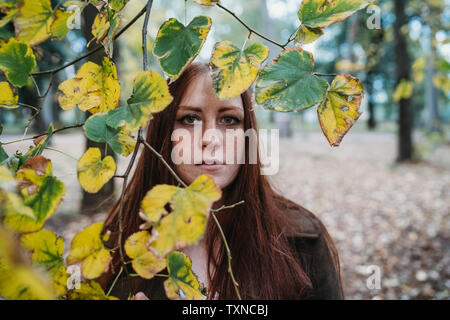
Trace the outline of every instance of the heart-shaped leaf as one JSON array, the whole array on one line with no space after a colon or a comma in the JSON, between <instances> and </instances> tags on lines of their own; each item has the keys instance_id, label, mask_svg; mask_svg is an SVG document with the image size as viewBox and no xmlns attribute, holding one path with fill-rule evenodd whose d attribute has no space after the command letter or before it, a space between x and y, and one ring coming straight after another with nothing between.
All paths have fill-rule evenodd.
<instances>
[{"instance_id":1,"label":"heart-shaped leaf","mask_svg":"<svg viewBox=\"0 0 450 320\"><path fill-rule=\"evenodd\" d=\"M17 87L21 87L27 84L30 72L36 67L36 58L30 46L24 43L18 41L11 37L7 42L0 45L0 70L2 70L11 84Z\"/></svg>"},{"instance_id":2,"label":"heart-shaped leaf","mask_svg":"<svg viewBox=\"0 0 450 320\"><path fill-rule=\"evenodd\" d=\"M297 47L292 47L283 51L273 63L265 66L261 72L255 86L255 98L257 103L267 109L286 112L303 110L313 106L321 102L325 97L328 87L328 82L313 74L314 62L312 54Z\"/></svg>"},{"instance_id":3,"label":"heart-shaped leaf","mask_svg":"<svg viewBox=\"0 0 450 320\"><path fill-rule=\"evenodd\" d=\"M109 250L105 248L101 234L104 224L103 222L97 222L87 227L75 236L72 241L69 255L66 262L70 265L76 263L82 262L81 270L84 277L88 279L94 279L99 277L108 267L111 258Z\"/></svg>"},{"instance_id":4,"label":"heart-shaped leaf","mask_svg":"<svg viewBox=\"0 0 450 320\"><path fill-rule=\"evenodd\" d=\"M233 45L231 41L216 42L210 63L212 70L213 85L216 95L220 99L226 99L236 97L249 88L256 79L261 65L267 58L269 53L269 49L261 43L255 43L243 50Z\"/></svg>"},{"instance_id":5,"label":"heart-shaped leaf","mask_svg":"<svg viewBox=\"0 0 450 320\"><path fill-rule=\"evenodd\" d=\"M113 157L107 155L102 161L101 156L100 148L89 148L78 161L77 170L79 183L85 191L92 193L96 193L113 177L116 170L116 164Z\"/></svg>"},{"instance_id":6,"label":"heart-shaped leaf","mask_svg":"<svg viewBox=\"0 0 450 320\"><path fill-rule=\"evenodd\" d=\"M318 116L321 127L331 146L338 146L345 135L360 116L359 108L364 94L363 86L360 80L351 76L350 74L336 76L332 82L325 99L318 108Z\"/></svg>"},{"instance_id":7,"label":"heart-shaped leaf","mask_svg":"<svg viewBox=\"0 0 450 320\"><path fill-rule=\"evenodd\" d=\"M184 69L193 61L200 51L211 28L211 18L204 16L196 16L186 27L176 19L173 18L163 23L158 32L153 50L153 54L157 57L162 70L171 78L175 80Z\"/></svg>"}]
</instances>

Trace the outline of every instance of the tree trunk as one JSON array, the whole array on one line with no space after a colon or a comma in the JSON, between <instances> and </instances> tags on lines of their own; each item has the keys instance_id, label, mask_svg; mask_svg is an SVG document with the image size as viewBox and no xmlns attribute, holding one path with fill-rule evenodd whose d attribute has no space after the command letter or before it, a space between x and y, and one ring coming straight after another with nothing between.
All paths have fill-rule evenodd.
<instances>
[{"instance_id":1,"label":"tree trunk","mask_svg":"<svg viewBox=\"0 0 450 320\"><path fill-rule=\"evenodd\" d=\"M82 214L92 215L98 212L108 210L113 201L107 201L114 194L114 179L112 179L102 187L103 188L96 193L88 193L83 190L81 209ZM92 38L91 27L98 11L94 6L88 5L83 12L83 24L82 28L84 36L87 42ZM86 150L91 147L96 147L100 149L102 158L105 156L105 149L107 150L107 154L111 156L116 160L116 156L109 146L105 147L105 143L97 143L85 138L86 144ZM100 65L102 64L102 60L106 55L104 50L100 50L94 54L89 56L88 60ZM113 61L118 61L118 52L119 54L118 42L114 43ZM94 40L86 50L91 50L97 46ZM86 117L91 116L87 110Z\"/></svg>"},{"instance_id":2,"label":"tree trunk","mask_svg":"<svg viewBox=\"0 0 450 320\"><path fill-rule=\"evenodd\" d=\"M425 108L428 112L427 125L427 130L430 132L442 132L442 129L440 125L440 119L438 107L438 102L437 97L438 93L433 81L436 71L435 67L436 61L436 48L433 44L435 33L432 27L430 27L429 38L427 59L426 70L426 75L425 79L426 83L425 88Z\"/></svg>"},{"instance_id":3,"label":"tree trunk","mask_svg":"<svg viewBox=\"0 0 450 320\"><path fill-rule=\"evenodd\" d=\"M407 18L405 14L405 7L407 3L407 0L395 0L395 10L396 20L394 26L394 41L396 69L397 86L401 80L410 80L411 67L411 63L408 51L407 40L402 27L407 25ZM399 102L398 127L398 151L397 162L402 162L412 160L413 156L413 143L412 139L413 119L414 119L412 106L410 98L406 99L401 99Z\"/></svg>"}]
</instances>

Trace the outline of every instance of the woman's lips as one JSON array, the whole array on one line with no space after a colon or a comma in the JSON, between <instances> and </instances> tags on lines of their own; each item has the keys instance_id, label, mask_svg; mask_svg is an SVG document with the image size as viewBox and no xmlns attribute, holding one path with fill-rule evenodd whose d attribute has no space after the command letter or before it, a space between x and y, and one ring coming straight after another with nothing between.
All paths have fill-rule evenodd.
<instances>
[{"instance_id":1,"label":"woman's lips","mask_svg":"<svg viewBox=\"0 0 450 320\"><path fill-rule=\"evenodd\" d=\"M220 169L224 167L224 165L222 164L198 164L195 166L203 170L210 171L215 171Z\"/></svg>"}]
</instances>

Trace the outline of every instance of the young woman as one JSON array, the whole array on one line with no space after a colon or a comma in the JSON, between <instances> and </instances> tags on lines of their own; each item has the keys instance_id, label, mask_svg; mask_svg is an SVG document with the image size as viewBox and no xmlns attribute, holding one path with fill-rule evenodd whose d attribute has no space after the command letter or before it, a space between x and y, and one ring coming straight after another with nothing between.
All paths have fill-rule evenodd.
<instances>
[{"instance_id":1,"label":"young woman","mask_svg":"<svg viewBox=\"0 0 450 320\"><path fill-rule=\"evenodd\" d=\"M343 299L337 251L325 227L315 215L303 207L287 199L274 190L265 176L261 174L261 163L258 155L256 163L249 161L249 139L243 138L242 143L226 144L215 136L195 138L191 141L192 152L196 151L204 156L200 163L173 163L172 150L181 140L172 139L172 132L180 128L194 136L194 126L201 124L202 134L210 129L221 132L225 138L227 129L258 129L249 91L233 99L220 100L215 96L208 64L194 63L185 69L178 79L168 85L174 101L161 112L155 114L147 130L146 141L162 155L182 180L189 186L200 174L209 174L222 191L222 198L213 204L213 209L245 200L244 204L216 212L230 248L232 257L232 268L242 299ZM220 233L213 219L209 218L204 236L199 243L180 250L192 259L192 269L206 289L207 299L238 299L228 270L228 259ZM143 221L139 215L139 206L146 193L157 184L179 184L160 160L147 148L143 148L133 176L125 192L122 241L138 230ZM111 294L124 299L136 294L135 298L166 299L163 284L165 277L155 277L149 280L132 276L130 281L123 276L115 284ZM109 247L118 247L119 203L116 204L105 221L105 229L112 230ZM109 289L121 264L118 249L113 256L112 266L99 281L105 290ZM245 162L226 164L223 157L229 152L235 152L238 157L245 156Z\"/></svg>"}]
</instances>

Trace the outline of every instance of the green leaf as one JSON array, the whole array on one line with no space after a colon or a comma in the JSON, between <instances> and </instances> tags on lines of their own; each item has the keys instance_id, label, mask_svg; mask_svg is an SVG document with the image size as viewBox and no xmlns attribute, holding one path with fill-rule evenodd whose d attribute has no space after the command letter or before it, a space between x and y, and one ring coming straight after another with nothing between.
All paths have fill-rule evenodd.
<instances>
[{"instance_id":1,"label":"green leaf","mask_svg":"<svg viewBox=\"0 0 450 320\"><path fill-rule=\"evenodd\" d=\"M199 290L199 284L191 269L192 263L189 257L183 253L175 251L169 254L167 258L167 267L169 274L169 279L164 281L164 286L166 294L169 299L174 299L178 300L182 299L193 300L204 300L205 298Z\"/></svg>"},{"instance_id":2,"label":"green leaf","mask_svg":"<svg viewBox=\"0 0 450 320\"><path fill-rule=\"evenodd\" d=\"M26 85L30 72L36 67L36 60L33 52L30 46L24 43L19 42L13 38L10 38L7 43L2 44L0 47L0 68L5 74L7 78L14 86L21 87Z\"/></svg>"},{"instance_id":3,"label":"green leaf","mask_svg":"<svg viewBox=\"0 0 450 320\"><path fill-rule=\"evenodd\" d=\"M261 65L267 58L269 53L269 49L261 43L255 43L243 50L233 45L231 41L216 42L210 63L212 70L213 85L216 95L220 99L226 99L238 96L249 88L256 79Z\"/></svg>"},{"instance_id":4,"label":"green leaf","mask_svg":"<svg viewBox=\"0 0 450 320\"><path fill-rule=\"evenodd\" d=\"M312 54L297 47L292 47L283 51L273 63L265 66L261 72L255 86L255 99L258 104L267 109L285 112L304 110L321 102L325 97L328 87L328 82L313 74L314 62Z\"/></svg>"},{"instance_id":5,"label":"green leaf","mask_svg":"<svg viewBox=\"0 0 450 320\"><path fill-rule=\"evenodd\" d=\"M86 137L93 141L100 142L106 142L111 148L115 153L125 156L127 156L133 151L136 142L130 134L130 132L123 128L113 128L107 125L108 113L98 113L93 115L86 121L84 126L84 130Z\"/></svg>"},{"instance_id":6,"label":"green leaf","mask_svg":"<svg viewBox=\"0 0 450 320\"><path fill-rule=\"evenodd\" d=\"M32 257L33 262L39 266L43 266L52 278L53 280L53 289L59 294L63 296L66 292L68 275L63 261L64 242L63 238L57 236L54 232L47 230L41 230L34 233L24 234L21 238L21 242L24 247L33 252Z\"/></svg>"},{"instance_id":7,"label":"green leaf","mask_svg":"<svg viewBox=\"0 0 450 320\"><path fill-rule=\"evenodd\" d=\"M32 46L36 45L43 42L49 38L51 34L51 26L54 20L53 11L50 0L23 0L23 4L20 8L18 16L15 20L16 37L18 41L24 42Z\"/></svg>"},{"instance_id":8,"label":"green leaf","mask_svg":"<svg viewBox=\"0 0 450 320\"><path fill-rule=\"evenodd\" d=\"M369 1L365 0L303 0L300 8L298 12L298 16L302 24L313 29L318 27L322 28L344 20L350 16L355 12L363 8L368 5Z\"/></svg>"},{"instance_id":9,"label":"green leaf","mask_svg":"<svg viewBox=\"0 0 450 320\"><path fill-rule=\"evenodd\" d=\"M7 211L4 223L11 228L20 232L32 232L41 229L45 222L55 211L65 193L65 187L62 182L52 175L52 166L50 160L40 156L35 156L27 159L20 170L16 174L19 184L19 189L23 198L23 207L19 201L12 203L11 209ZM32 213L28 210L24 207L30 208Z\"/></svg>"},{"instance_id":10,"label":"green leaf","mask_svg":"<svg viewBox=\"0 0 450 320\"><path fill-rule=\"evenodd\" d=\"M52 124L50 124L46 135L41 136L38 138L34 140L35 146L25 153L20 159L19 167L20 166L27 161L26 160L30 157L33 157L39 155L41 155L47 146L53 134L54 128Z\"/></svg>"},{"instance_id":11,"label":"green leaf","mask_svg":"<svg viewBox=\"0 0 450 320\"><path fill-rule=\"evenodd\" d=\"M155 240L149 246L156 250L160 256L163 256L172 250L196 243L203 235L206 225L209 210L213 202L219 199L221 195L221 191L214 182L213 177L203 174L198 177L192 184L185 188L180 188L175 186L163 185L158 185L152 188L146 195L142 201L141 206L143 213L141 217L147 222L155 225L152 231L152 235ZM164 208L167 203L171 204L172 211L168 214Z\"/></svg>"},{"instance_id":12,"label":"green leaf","mask_svg":"<svg viewBox=\"0 0 450 320\"><path fill-rule=\"evenodd\" d=\"M81 270L84 277L88 279L94 279L99 277L108 268L111 258L109 250L105 248L101 236L104 224L103 222L97 222L85 228L72 239L70 252L67 258L67 263L70 265L76 263L82 262Z\"/></svg>"},{"instance_id":13,"label":"green leaf","mask_svg":"<svg viewBox=\"0 0 450 320\"><path fill-rule=\"evenodd\" d=\"M170 93L166 81L157 73L151 70L140 72L137 76L134 82L133 94L127 101L128 105L108 112L107 121L107 125L116 128L124 126L128 131L133 131L146 126L147 122L152 118L152 113L160 112L171 103L173 99Z\"/></svg>"},{"instance_id":14,"label":"green leaf","mask_svg":"<svg viewBox=\"0 0 450 320\"><path fill-rule=\"evenodd\" d=\"M364 93L362 84L360 80L348 74L336 76L332 82L326 97L317 110L320 125L331 146L338 146L345 135L361 115L359 109Z\"/></svg>"},{"instance_id":15,"label":"green leaf","mask_svg":"<svg viewBox=\"0 0 450 320\"><path fill-rule=\"evenodd\" d=\"M126 5L129 0L110 0L109 3L110 6L113 10L118 11L122 10L125 5Z\"/></svg>"},{"instance_id":16,"label":"green leaf","mask_svg":"<svg viewBox=\"0 0 450 320\"><path fill-rule=\"evenodd\" d=\"M175 80L184 69L193 61L200 51L211 28L211 18L204 16L196 16L186 27L176 19L173 18L163 23L158 32L153 50L153 54L158 58L162 70L171 78Z\"/></svg>"}]
</instances>

